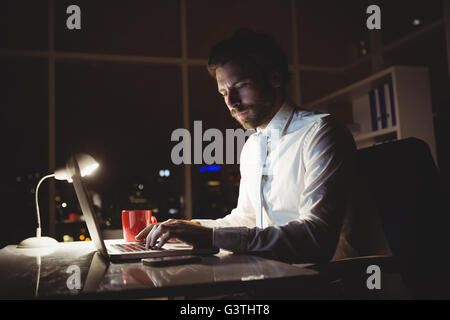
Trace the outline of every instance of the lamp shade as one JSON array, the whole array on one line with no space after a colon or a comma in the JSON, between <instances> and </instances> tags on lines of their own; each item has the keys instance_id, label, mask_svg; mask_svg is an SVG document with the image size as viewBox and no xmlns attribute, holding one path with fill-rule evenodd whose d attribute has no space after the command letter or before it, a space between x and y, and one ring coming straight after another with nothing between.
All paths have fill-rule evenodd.
<instances>
[{"instance_id":1,"label":"lamp shade","mask_svg":"<svg viewBox=\"0 0 450 320\"><path fill-rule=\"evenodd\" d=\"M87 154L77 154L76 157L80 170L81 175L82 177L87 176L89 175L99 167L99 165L92 156L91 156ZM60 180L67 180L70 184L72 181L71 177L66 167L62 168L60 168L55 171L55 179Z\"/></svg>"},{"instance_id":2,"label":"lamp shade","mask_svg":"<svg viewBox=\"0 0 450 320\"><path fill-rule=\"evenodd\" d=\"M39 182L36 188L35 195L36 207L37 219L38 225L36 231L36 237L28 238L19 243L18 248L45 248L52 247L58 243L55 239L48 237L41 237L41 223L39 207L38 200L38 191L41 184L45 179L53 177L59 180L67 180L70 184L72 181L72 175L70 174L70 170L68 170L68 166L64 167L66 168L61 168L55 171L55 173L43 177ZM76 154L75 157L78 163L80 169L80 173L82 177L89 175L99 167L99 164L95 161L93 157L87 154Z\"/></svg>"}]
</instances>

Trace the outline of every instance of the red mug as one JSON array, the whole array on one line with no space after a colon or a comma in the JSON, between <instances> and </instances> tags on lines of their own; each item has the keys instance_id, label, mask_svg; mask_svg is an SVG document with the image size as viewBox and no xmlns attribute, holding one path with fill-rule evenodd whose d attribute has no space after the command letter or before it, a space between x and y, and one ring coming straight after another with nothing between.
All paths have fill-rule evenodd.
<instances>
[{"instance_id":1,"label":"red mug","mask_svg":"<svg viewBox=\"0 0 450 320\"><path fill-rule=\"evenodd\" d=\"M138 242L134 237L142 230L149 225L157 222L156 218L152 214L151 210L122 210L122 223L124 239L127 242ZM143 242L146 240L141 240L139 242Z\"/></svg>"}]
</instances>

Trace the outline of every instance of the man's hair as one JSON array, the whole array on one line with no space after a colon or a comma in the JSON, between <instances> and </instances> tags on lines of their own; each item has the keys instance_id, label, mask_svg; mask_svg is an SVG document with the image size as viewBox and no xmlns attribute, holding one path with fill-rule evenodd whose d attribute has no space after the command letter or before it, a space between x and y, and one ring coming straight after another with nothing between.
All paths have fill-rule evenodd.
<instances>
[{"instance_id":1,"label":"man's hair","mask_svg":"<svg viewBox=\"0 0 450 320\"><path fill-rule=\"evenodd\" d=\"M282 84L284 88L289 79L288 64L284 53L274 40L265 34L258 33L246 28L240 28L231 37L220 42L212 47L210 53L207 68L211 76L216 77L216 69L231 61L236 63L242 68L246 75L257 79L260 78L265 81L269 81L269 75L273 72L279 72Z\"/></svg>"}]
</instances>

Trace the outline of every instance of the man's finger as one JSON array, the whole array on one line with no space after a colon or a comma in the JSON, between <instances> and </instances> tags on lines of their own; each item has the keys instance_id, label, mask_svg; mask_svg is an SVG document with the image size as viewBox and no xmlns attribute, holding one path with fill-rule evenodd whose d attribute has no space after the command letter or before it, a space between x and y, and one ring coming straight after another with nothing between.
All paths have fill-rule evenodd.
<instances>
[{"instance_id":1,"label":"man's finger","mask_svg":"<svg viewBox=\"0 0 450 320\"><path fill-rule=\"evenodd\" d=\"M147 233L146 240L145 239L146 246L145 246L147 250L150 246L151 248L150 244L152 235L152 231L153 229L153 231L157 229L158 226L155 226L155 227Z\"/></svg>"},{"instance_id":2,"label":"man's finger","mask_svg":"<svg viewBox=\"0 0 450 320\"><path fill-rule=\"evenodd\" d=\"M171 236L170 237L170 232L168 232L164 233L159 239L159 243L158 241L157 248L159 249L169 240Z\"/></svg>"},{"instance_id":3,"label":"man's finger","mask_svg":"<svg viewBox=\"0 0 450 320\"><path fill-rule=\"evenodd\" d=\"M147 237L147 241L146 242L147 248L150 247L150 248L155 246L156 241L162 236L165 230L164 226L163 224L159 224L159 225L151 230Z\"/></svg>"},{"instance_id":4,"label":"man's finger","mask_svg":"<svg viewBox=\"0 0 450 320\"><path fill-rule=\"evenodd\" d=\"M135 239L138 240L144 240L156 224L151 224L142 230L136 235Z\"/></svg>"}]
</instances>

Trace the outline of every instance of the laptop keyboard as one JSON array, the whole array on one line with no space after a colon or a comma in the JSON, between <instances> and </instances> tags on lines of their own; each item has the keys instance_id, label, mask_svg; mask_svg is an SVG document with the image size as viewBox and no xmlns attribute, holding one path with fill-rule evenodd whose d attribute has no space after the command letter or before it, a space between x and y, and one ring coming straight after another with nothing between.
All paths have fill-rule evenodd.
<instances>
[{"instance_id":1,"label":"laptop keyboard","mask_svg":"<svg viewBox=\"0 0 450 320\"><path fill-rule=\"evenodd\" d=\"M136 252L152 250L163 250L165 249L154 247L152 247L148 249L145 248L145 243L126 243L122 244L111 244L110 246L115 249L121 252Z\"/></svg>"}]
</instances>

